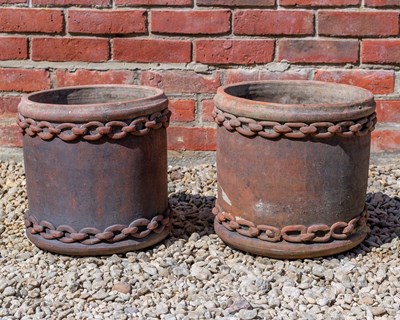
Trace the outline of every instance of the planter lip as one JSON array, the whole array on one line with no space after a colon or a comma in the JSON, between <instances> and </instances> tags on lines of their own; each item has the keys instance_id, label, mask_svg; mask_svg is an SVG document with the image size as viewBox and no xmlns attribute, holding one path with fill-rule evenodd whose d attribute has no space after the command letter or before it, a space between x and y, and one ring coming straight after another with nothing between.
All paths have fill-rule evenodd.
<instances>
[{"instance_id":1,"label":"planter lip","mask_svg":"<svg viewBox=\"0 0 400 320\"><path fill-rule=\"evenodd\" d=\"M164 110L168 104L168 100L162 89L148 86L137 85L101 84L95 85L69 86L35 92L23 95L20 103L18 107L18 112L24 116L38 120L54 122L58 123L65 122L111 121L128 119L147 115ZM73 92L78 93L81 91L98 90L100 95L102 88L109 93L120 90L127 90L126 98L105 100L86 103L60 103L36 101L34 100L47 95L55 94L66 95ZM134 91L144 93L138 99L133 95Z\"/></svg>"},{"instance_id":2,"label":"planter lip","mask_svg":"<svg viewBox=\"0 0 400 320\"><path fill-rule=\"evenodd\" d=\"M361 118L371 115L375 109L375 103L373 94L369 91L365 89L351 85L319 81L307 80L262 80L260 81L250 81L240 82L219 87L214 98L214 102L216 107L227 113L231 113L237 116L269 121L292 122L341 121ZM260 101L245 98L228 93L227 91L236 89L240 90L249 89L250 87L257 88L267 87L270 86L290 86L293 88L315 89L319 88L331 91L331 96L337 91L353 93L354 97L344 102L342 96L337 103L287 103Z\"/></svg>"}]
</instances>

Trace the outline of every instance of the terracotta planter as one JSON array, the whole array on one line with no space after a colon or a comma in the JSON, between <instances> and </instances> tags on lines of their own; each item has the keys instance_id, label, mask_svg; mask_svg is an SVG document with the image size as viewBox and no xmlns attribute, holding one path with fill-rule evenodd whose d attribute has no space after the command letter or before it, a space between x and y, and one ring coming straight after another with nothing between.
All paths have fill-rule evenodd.
<instances>
[{"instance_id":1,"label":"terracotta planter","mask_svg":"<svg viewBox=\"0 0 400 320\"><path fill-rule=\"evenodd\" d=\"M215 100L214 118L218 125L217 138L218 197L215 209L215 231L227 244L251 253L278 258L304 258L331 255L347 250L359 244L367 234L365 198L367 185L370 148L370 133L376 124L374 95L363 89L346 85L309 81L265 81L234 84L219 88Z\"/></svg>"},{"instance_id":2,"label":"terracotta planter","mask_svg":"<svg viewBox=\"0 0 400 320\"><path fill-rule=\"evenodd\" d=\"M167 108L167 99L161 90L142 86L112 86L103 85L63 88L39 92L24 96L19 106L18 124L23 134L23 147L29 206L25 219L27 236L39 248L58 253L72 255L100 255L118 253L150 246L165 238L169 232L169 215L167 193L167 161L166 130L170 114Z\"/></svg>"}]
</instances>

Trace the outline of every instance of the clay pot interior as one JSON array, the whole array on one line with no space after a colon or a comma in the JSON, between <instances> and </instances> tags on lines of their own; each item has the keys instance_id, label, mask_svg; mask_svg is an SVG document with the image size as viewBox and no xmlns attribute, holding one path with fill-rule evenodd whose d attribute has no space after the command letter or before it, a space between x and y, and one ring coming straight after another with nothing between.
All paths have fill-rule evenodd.
<instances>
[{"instance_id":1,"label":"clay pot interior","mask_svg":"<svg viewBox=\"0 0 400 320\"><path fill-rule=\"evenodd\" d=\"M313 82L313 86L305 86L303 82L292 82L285 84L281 82L272 82L267 84L263 83L246 83L235 86L226 87L225 92L230 95L236 97L255 101L266 102L278 104L288 104L324 105L336 105L341 103L354 104L370 99L372 95L367 91L362 89L358 90L353 87L345 86L339 86L335 84Z\"/></svg>"}]
</instances>

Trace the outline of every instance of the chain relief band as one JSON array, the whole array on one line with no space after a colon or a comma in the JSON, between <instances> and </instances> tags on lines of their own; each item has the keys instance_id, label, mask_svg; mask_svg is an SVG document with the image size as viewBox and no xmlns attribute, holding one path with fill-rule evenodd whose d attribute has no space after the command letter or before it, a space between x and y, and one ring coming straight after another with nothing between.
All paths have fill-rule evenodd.
<instances>
[{"instance_id":1,"label":"chain relief band","mask_svg":"<svg viewBox=\"0 0 400 320\"><path fill-rule=\"evenodd\" d=\"M106 136L113 140L119 140L124 138L129 134L136 136L142 136L148 134L151 130L155 130L168 127L171 114L170 109L164 109L163 111L135 118L128 121L111 121L104 123L97 121L93 121L81 124L67 123L54 124L47 121L38 121L30 118L26 118L22 115L18 114L17 124L23 134L27 134L32 137L37 136L44 140L50 140L57 137L64 141L72 141L81 138L87 141L96 141Z\"/></svg>"},{"instance_id":2,"label":"chain relief band","mask_svg":"<svg viewBox=\"0 0 400 320\"><path fill-rule=\"evenodd\" d=\"M250 118L242 117L238 117L232 114L223 111L217 108L214 108L212 115L217 124L224 127L229 131L236 131L245 136L250 137L257 135L269 139L275 139L283 136L289 138L299 139L308 137L312 137L324 139L333 137L335 134L342 137L363 136L374 130L377 121L375 112L368 116L360 119L355 120L343 121L335 123L329 122L316 122L308 124L301 122L294 122L282 123L271 121L258 121Z\"/></svg>"},{"instance_id":3,"label":"chain relief band","mask_svg":"<svg viewBox=\"0 0 400 320\"><path fill-rule=\"evenodd\" d=\"M117 224L108 227L102 231L93 227L88 227L81 229L78 231L72 227L67 225L61 225L57 227L47 221L38 221L35 216L31 215L27 212L25 216L24 221L27 231L34 235L38 235L47 240L56 240L65 243L80 243L86 245L93 245L103 242L114 243L125 240L134 239L142 239L148 236L152 233L161 233L169 223L171 218L171 210L168 208L164 213L156 216L149 220L145 218L140 218L131 222L129 225Z\"/></svg>"},{"instance_id":4,"label":"chain relief band","mask_svg":"<svg viewBox=\"0 0 400 320\"><path fill-rule=\"evenodd\" d=\"M334 240L345 240L361 228L365 228L368 218L368 213L366 205L361 214L348 222L338 221L330 226L322 224L308 226L302 225L289 225L282 228L278 228L274 226L266 225L255 225L253 222L235 217L231 214L223 211L217 206L213 208L213 213L216 217L216 221L224 226L228 230L232 232L238 232L240 235L251 238L256 238L263 241L272 242L279 242L284 241L294 243L325 243Z\"/></svg>"}]
</instances>

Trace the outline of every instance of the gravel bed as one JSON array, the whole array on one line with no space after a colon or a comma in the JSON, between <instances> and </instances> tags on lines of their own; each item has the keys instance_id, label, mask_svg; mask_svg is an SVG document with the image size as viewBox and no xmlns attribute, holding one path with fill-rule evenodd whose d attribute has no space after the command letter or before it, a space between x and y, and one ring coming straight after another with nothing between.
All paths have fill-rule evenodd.
<instances>
[{"instance_id":1,"label":"gravel bed","mask_svg":"<svg viewBox=\"0 0 400 320\"><path fill-rule=\"evenodd\" d=\"M212 225L213 217L211 213L216 191L216 166L204 165L191 168L169 167L169 181L170 202L175 211L174 228L170 237L160 244L145 251L102 257L73 258L44 252L33 246L25 237L22 216L27 206L23 165L12 162L0 162L0 319L249 319L400 319L400 197L400 163L371 166L369 188L367 199L370 216L369 225L371 231L367 239L358 247L344 254L326 258L288 261L253 256L227 247L214 233Z\"/></svg>"}]
</instances>

